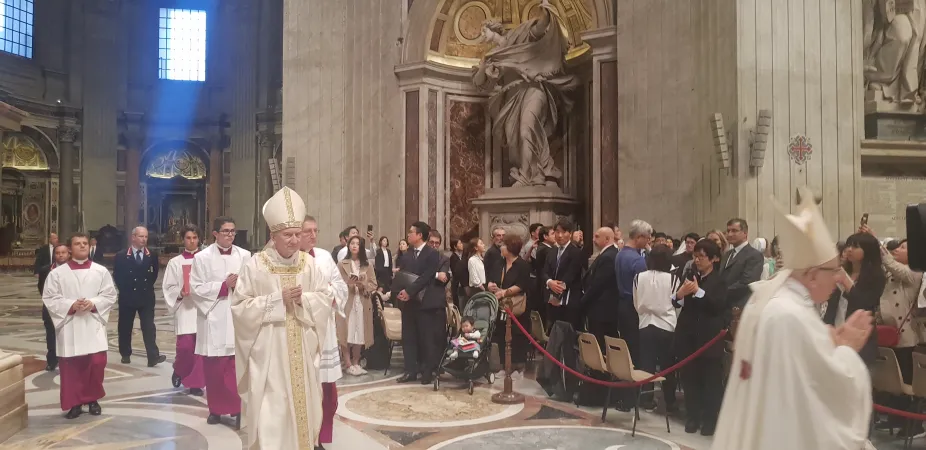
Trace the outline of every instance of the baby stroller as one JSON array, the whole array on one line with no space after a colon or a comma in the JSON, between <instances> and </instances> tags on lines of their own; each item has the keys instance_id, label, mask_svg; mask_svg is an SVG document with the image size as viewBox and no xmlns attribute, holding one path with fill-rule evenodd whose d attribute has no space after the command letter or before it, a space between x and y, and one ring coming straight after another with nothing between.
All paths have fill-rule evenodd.
<instances>
[{"instance_id":1,"label":"baby stroller","mask_svg":"<svg viewBox=\"0 0 926 450\"><path fill-rule=\"evenodd\" d=\"M447 373L458 379L462 379L468 382L468 391L471 396L474 391L474 381L484 377L491 385L495 380L495 374L490 371L489 358L491 351L491 338L493 334L499 309L498 301L492 293L486 292L480 292L469 299L465 306L462 316L469 316L474 318L474 328L480 331L481 335L480 342L482 349L477 357L473 357L468 353L461 353L458 358L452 360L448 357L454 348L449 342L441 358L433 384L435 392L439 389L439 376L443 373Z\"/></svg>"}]
</instances>

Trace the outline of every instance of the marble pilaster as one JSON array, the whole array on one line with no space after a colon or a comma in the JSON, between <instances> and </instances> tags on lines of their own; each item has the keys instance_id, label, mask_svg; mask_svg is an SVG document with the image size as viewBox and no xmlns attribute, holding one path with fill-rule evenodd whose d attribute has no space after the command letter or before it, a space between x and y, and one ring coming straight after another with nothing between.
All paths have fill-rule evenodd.
<instances>
[{"instance_id":1,"label":"marble pilaster","mask_svg":"<svg viewBox=\"0 0 926 450\"><path fill-rule=\"evenodd\" d=\"M278 138L272 129L268 130L263 130L258 133L258 172L256 202L258 213L262 205L273 195L273 185L270 170L270 166L269 162L274 156L274 151L277 145ZM254 231L255 239L259 242L264 242L270 237L265 235L266 226L258 226Z\"/></svg>"},{"instance_id":2,"label":"marble pilaster","mask_svg":"<svg viewBox=\"0 0 926 450\"><path fill-rule=\"evenodd\" d=\"M58 234L65 238L71 235L75 230L76 205L74 203L74 154L75 150L74 143L78 135L77 127L61 125L58 129L60 175L58 191L59 196L58 205Z\"/></svg>"},{"instance_id":3,"label":"marble pilaster","mask_svg":"<svg viewBox=\"0 0 926 450\"><path fill-rule=\"evenodd\" d=\"M591 212L591 223L592 227L611 222L618 223L619 207L617 157L617 70L616 63L617 55L615 41L616 27L608 27L583 33L583 39L592 46L592 82L590 88L589 108L591 156L591 196L590 200Z\"/></svg>"},{"instance_id":4,"label":"marble pilaster","mask_svg":"<svg viewBox=\"0 0 926 450\"><path fill-rule=\"evenodd\" d=\"M139 212L142 201L140 184L141 180L140 170L143 147L145 140L144 114L139 113L124 113L122 123L126 145L125 154L126 161L125 172L125 196L124 223L126 233L130 232L134 227L139 226Z\"/></svg>"},{"instance_id":5,"label":"marble pilaster","mask_svg":"<svg viewBox=\"0 0 926 450\"><path fill-rule=\"evenodd\" d=\"M222 200L224 187L223 178L223 149L221 137L217 137L210 140L208 168L207 205L207 215L208 221L203 228L208 229L216 217L224 216L223 202Z\"/></svg>"}]
</instances>

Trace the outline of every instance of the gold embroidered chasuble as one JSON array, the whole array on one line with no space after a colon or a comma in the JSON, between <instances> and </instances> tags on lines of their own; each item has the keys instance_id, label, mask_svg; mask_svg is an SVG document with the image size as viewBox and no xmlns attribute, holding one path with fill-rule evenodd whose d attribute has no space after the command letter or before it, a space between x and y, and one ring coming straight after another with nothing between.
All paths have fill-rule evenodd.
<instances>
[{"instance_id":1,"label":"gold embroidered chasuble","mask_svg":"<svg viewBox=\"0 0 926 450\"><path fill-rule=\"evenodd\" d=\"M289 258L283 258L272 248L267 248L249 261L242 269L232 301L232 310L236 336L236 368L239 393L243 398L245 430L248 436L247 449L314 449L321 424L321 405L322 397L318 367L333 297L325 277L315 266L314 258L301 251ZM282 290L299 285L303 287L302 304L291 311L286 311L282 301Z\"/></svg>"}]
</instances>

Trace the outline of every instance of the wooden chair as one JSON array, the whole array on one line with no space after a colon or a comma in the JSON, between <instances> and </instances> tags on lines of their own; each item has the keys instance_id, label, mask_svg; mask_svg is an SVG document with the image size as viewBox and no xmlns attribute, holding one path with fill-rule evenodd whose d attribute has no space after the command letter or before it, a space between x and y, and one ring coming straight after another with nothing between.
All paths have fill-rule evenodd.
<instances>
[{"instance_id":1,"label":"wooden chair","mask_svg":"<svg viewBox=\"0 0 926 450\"><path fill-rule=\"evenodd\" d=\"M879 353L870 367L872 386L872 390L894 395L913 397L914 393L912 385L904 383L897 359L893 349L884 347L879 347ZM890 433L893 434L893 428Z\"/></svg>"},{"instance_id":2,"label":"wooden chair","mask_svg":"<svg viewBox=\"0 0 926 450\"><path fill-rule=\"evenodd\" d=\"M613 375L609 370L601 349L595 336L589 333L581 333L578 338L580 357L585 367L590 371L595 371L607 374L613 379ZM606 417L611 401L611 389L609 388L607 392L602 413L602 422L606 421Z\"/></svg>"},{"instance_id":3,"label":"wooden chair","mask_svg":"<svg viewBox=\"0 0 926 450\"><path fill-rule=\"evenodd\" d=\"M606 352L606 361L609 372L621 381L636 382L646 380L654 375L645 371L635 369L626 342L622 339L605 336ZM637 396L634 408L634 418L632 430L632 436L635 436L635 431L636 425L639 420L639 407L640 399L643 393L642 386L637 386ZM670 427L668 415L668 411L666 411L666 420L667 432L670 432ZM660 377L653 380L653 382L665 382L665 377Z\"/></svg>"},{"instance_id":4,"label":"wooden chair","mask_svg":"<svg viewBox=\"0 0 926 450\"><path fill-rule=\"evenodd\" d=\"M384 375L388 375L391 364L391 360L396 343L402 341L402 321L401 312L398 308L392 307L385 307L381 309L382 313L383 330L386 337L389 341L389 354Z\"/></svg>"}]
</instances>

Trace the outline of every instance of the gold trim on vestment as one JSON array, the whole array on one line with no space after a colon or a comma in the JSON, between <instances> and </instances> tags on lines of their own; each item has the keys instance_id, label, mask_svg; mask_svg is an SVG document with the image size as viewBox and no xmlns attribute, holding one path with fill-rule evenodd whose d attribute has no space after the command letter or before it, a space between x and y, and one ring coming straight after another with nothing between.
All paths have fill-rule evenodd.
<instances>
[{"instance_id":1,"label":"gold trim on vestment","mask_svg":"<svg viewBox=\"0 0 926 450\"><path fill-rule=\"evenodd\" d=\"M292 312L286 311L286 326L291 383L299 445L301 449L313 450L316 442L310 442L309 426L307 408L307 395L305 381L305 364L303 350L303 327ZM306 261L306 253L300 251L297 263L292 266L285 266L273 264L265 252L260 252L261 258L271 274L280 276L282 290L300 285L298 275L302 272ZM287 206L289 207L289 196L287 195Z\"/></svg>"}]
</instances>

